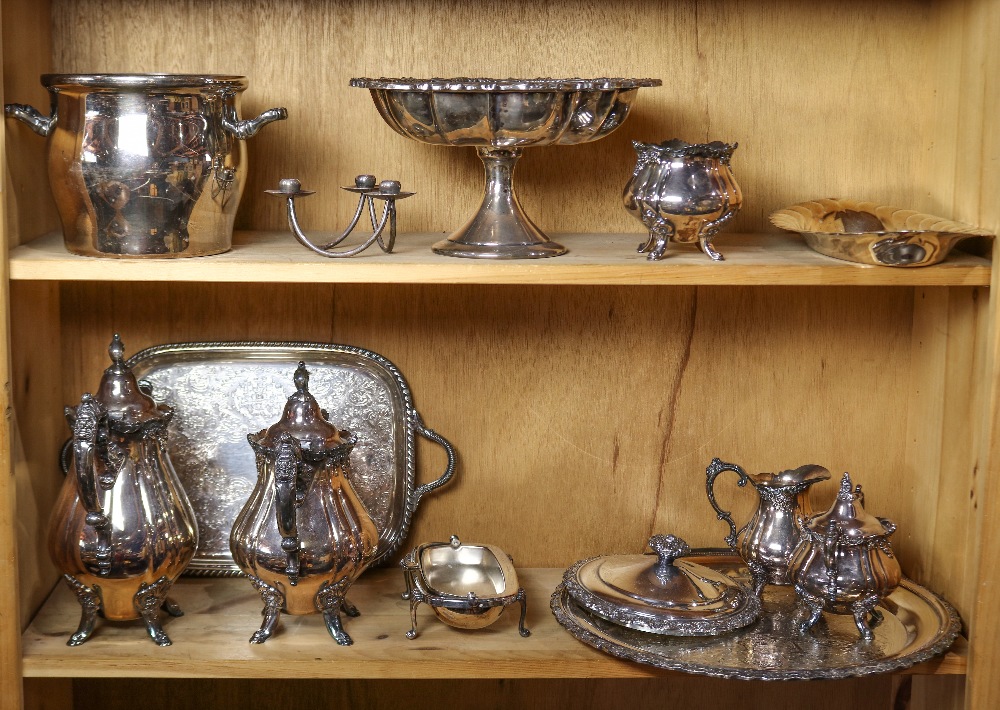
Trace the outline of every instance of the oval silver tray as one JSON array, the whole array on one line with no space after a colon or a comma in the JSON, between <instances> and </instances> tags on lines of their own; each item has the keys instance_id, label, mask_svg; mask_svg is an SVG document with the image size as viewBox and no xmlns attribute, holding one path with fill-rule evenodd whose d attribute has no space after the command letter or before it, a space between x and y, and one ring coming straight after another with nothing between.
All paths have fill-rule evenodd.
<instances>
[{"instance_id":1,"label":"oval silver tray","mask_svg":"<svg viewBox=\"0 0 1000 710\"><path fill-rule=\"evenodd\" d=\"M264 429L278 420L288 396L295 390L291 377L299 360L305 361L310 372L310 390L336 426L353 432L359 440L351 454L351 482L379 529L379 544L373 565L383 562L404 542L414 512L423 496L446 483L454 475L455 451L444 438L424 426L414 406L407 383L393 363L374 352L350 346L330 344L265 342L207 342L160 345L136 353L127 363L141 382L148 383L156 400L176 408L168 429L167 444L170 458L194 508L200 531L197 553L184 574L210 576L234 576L240 574L228 549L231 526L257 481L254 453L246 440L246 434ZM445 448L448 456L447 469L438 479L420 486L415 486L415 435L423 436Z\"/></svg>"},{"instance_id":2,"label":"oval silver tray","mask_svg":"<svg viewBox=\"0 0 1000 710\"><path fill-rule=\"evenodd\" d=\"M947 650L960 632L960 620L955 610L938 596L907 578L897 589L879 604L885 620L874 629L875 639L869 644L861 640L851 616L823 614L823 620L807 633L799 632L800 614L794 588L769 585L763 589L761 619L747 627L715 637L673 637L647 633L620 626L592 614L575 603L562 583L556 588L549 605L558 622L580 641L617 657L662 668L729 679L764 680L831 679L884 673L912 666ZM686 559L711 567L749 584L749 570L730 550L695 550Z\"/></svg>"}]
</instances>

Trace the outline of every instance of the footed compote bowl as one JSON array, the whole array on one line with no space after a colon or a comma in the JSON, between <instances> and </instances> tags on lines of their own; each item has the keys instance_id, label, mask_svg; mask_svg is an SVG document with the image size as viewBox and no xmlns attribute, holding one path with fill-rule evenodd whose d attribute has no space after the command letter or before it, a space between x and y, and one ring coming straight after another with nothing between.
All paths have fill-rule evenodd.
<instances>
[{"instance_id":1,"label":"footed compote bowl","mask_svg":"<svg viewBox=\"0 0 1000 710\"><path fill-rule=\"evenodd\" d=\"M639 88L662 85L660 80L608 78L594 79L492 79L470 78L440 79L360 79L351 79L350 86L369 89L381 117L399 134L432 145L475 146L485 166L486 178L485 195L478 211L463 227L432 248L436 253L462 257L504 259L549 257L565 253L567 248L548 239L523 211L515 194L512 179L515 166L524 147L579 144L605 137L623 123Z\"/></svg>"}]
</instances>

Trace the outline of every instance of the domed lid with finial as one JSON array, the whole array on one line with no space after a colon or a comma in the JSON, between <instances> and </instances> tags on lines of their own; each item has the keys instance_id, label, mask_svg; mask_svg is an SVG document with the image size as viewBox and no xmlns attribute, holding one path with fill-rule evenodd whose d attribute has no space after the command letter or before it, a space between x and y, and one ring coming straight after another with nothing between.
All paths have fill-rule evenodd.
<instances>
[{"instance_id":1,"label":"domed lid with finial","mask_svg":"<svg viewBox=\"0 0 1000 710\"><path fill-rule=\"evenodd\" d=\"M304 453L321 454L340 447L345 442L346 432L342 433L328 421L314 396L308 391L309 375L304 362L300 361L293 377L296 390L287 400L281 419L266 430L255 443L269 449L275 448L281 435L287 433L294 437L299 443Z\"/></svg>"},{"instance_id":2,"label":"domed lid with finial","mask_svg":"<svg viewBox=\"0 0 1000 710\"><path fill-rule=\"evenodd\" d=\"M849 473L844 472L837 497L828 511L810 518L805 525L812 531L821 535L827 533L832 523L838 531L838 537L845 538L856 541L868 538L886 535L896 528L888 529L881 519L867 512L864 507L864 497L860 484L853 488Z\"/></svg>"},{"instance_id":3,"label":"domed lid with finial","mask_svg":"<svg viewBox=\"0 0 1000 710\"><path fill-rule=\"evenodd\" d=\"M164 405L158 406L152 398L141 390L133 373L126 365L124 359L124 344L116 332L109 346L108 351L112 362L103 374L95 399L101 402L107 411L112 427L131 431L150 422L160 422L172 415L172 409Z\"/></svg>"}]
</instances>

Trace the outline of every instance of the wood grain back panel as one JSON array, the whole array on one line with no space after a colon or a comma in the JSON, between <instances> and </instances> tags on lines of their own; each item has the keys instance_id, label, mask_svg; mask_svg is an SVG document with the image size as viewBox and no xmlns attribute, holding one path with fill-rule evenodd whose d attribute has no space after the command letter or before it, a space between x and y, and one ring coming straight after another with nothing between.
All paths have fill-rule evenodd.
<instances>
[{"instance_id":1,"label":"wood grain back panel","mask_svg":"<svg viewBox=\"0 0 1000 710\"><path fill-rule=\"evenodd\" d=\"M65 0L53 14L53 67L60 72L136 71L245 74L251 79L243 110L248 116L275 104L288 107L290 120L268 127L249 142L250 176L237 222L239 228L278 229L285 223L280 202L261 194L283 177L295 176L320 194L301 206L303 223L325 230L348 222L353 202L337 189L364 171L398 179L419 194L400 208L402 230L452 231L462 225L480 202L483 168L473 150L423 146L397 135L380 119L366 90L348 88L348 79L358 76L649 76L664 79L663 88L641 89L633 114L618 132L593 145L528 149L518 168L517 182L524 207L542 229L550 231L643 231L622 208L620 194L636 160L630 140L661 141L673 137L740 141L733 164L746 195L745 207L731 227L737 231L773 231L765 215L787 204L823 196L855 197L920 209L941 205L914 179L932 142L933 59L937 16L925 2L741 2L560 0L548 3L466 2L226 0L194 5L180 0L142 0L127 3Z\"/></svg>"}]
</instances>

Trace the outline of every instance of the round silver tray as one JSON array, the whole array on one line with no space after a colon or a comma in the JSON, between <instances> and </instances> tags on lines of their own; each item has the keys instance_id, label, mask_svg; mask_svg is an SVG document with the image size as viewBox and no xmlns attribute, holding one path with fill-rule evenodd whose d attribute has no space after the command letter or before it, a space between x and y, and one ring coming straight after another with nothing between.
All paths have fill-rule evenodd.
<instances>
[{"instance_id":1,"label":"round silver tray","mask_svg":"<svg viewBox=\"0 0 1000 710\"><path fill-rule=\"evenodd\" d=\"M801 617L793 588L768 585L763 590L761 619L747 627L716 637L672 637L647 633L624 627L591 614L576 603L561 583L551 597L550 607L558 622L580 641L616 657L662 668L729 679L764 680L832 679L890 672L912 666L947 650L960 632L960 620L955 610L937 595L906 578L896 590L879 604L885 620L874 629L875 639L869 643L860 640L852 617L826 614L812 630L802 634L798 629ZM722 571L736 579L749 581L749 572L741 560L728 550L697 550L685 558Z\"/></svg>"}]
</instances>

